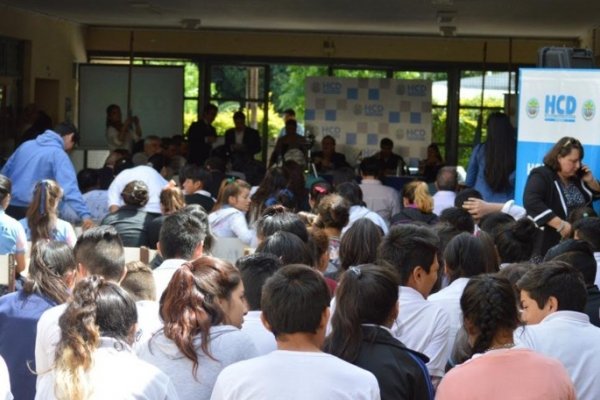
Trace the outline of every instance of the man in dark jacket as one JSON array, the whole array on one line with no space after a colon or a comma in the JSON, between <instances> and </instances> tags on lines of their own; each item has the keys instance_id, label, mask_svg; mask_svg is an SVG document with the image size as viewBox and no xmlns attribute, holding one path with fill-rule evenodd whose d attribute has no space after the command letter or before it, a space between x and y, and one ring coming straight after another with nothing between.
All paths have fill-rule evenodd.
<instances>
[{"instance_id":1,"label":"man in dark jacket","mask_svg":"<svg viewBox=\"0 0 600 400\"><path fill-rule=\"evenodd\" d=\"M261 144L259 132L256 129L246 126L246 118L244 113L240 111L234 113L233 117L234 127L227 130L225 134L225 144L230 154L239 151L243 152L252 157L261 151Z\"/></svg>"},{"instance_id":2,"label":"man in dark jacket","mask_svg":"<svg viewBox=\"0 0 600 400\"><path fill-rule=\"evenodd\" d=\"M189 146L188 161L191 164L202 165L210 155L212 149L212 145L216 140L217 135L215 129L212 125L218 112L218 107L212 104L207 104L204 108L202 118L198 121L194 122L189 128L187 132L188 142Z\"/></svg>"}]
</instances>

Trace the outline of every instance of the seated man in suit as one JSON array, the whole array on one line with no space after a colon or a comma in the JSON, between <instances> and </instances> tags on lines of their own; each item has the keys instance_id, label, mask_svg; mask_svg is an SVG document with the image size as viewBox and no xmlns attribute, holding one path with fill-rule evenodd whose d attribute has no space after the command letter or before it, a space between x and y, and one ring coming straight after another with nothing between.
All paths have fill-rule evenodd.
<instances>
[{"instance_id":1,"label":"seated man in suit","mask_svg":"<svg viewBox=\"0 0 600 400\"><path fill-rule=\"evenodd\" d=\"M404 160L400 155L393 153L394 142L388 138L383 138L380 142L380 151L373 155L372 157L380 161L381 175L410 175L408 168Z\"/></svg>"},{"instance_id":2,"label":"seated man in suit","mask_svg":"<svg viewBox=\"0 0 600 400\"><path fill-rule=\"evenodd\" d=\"M313 162L319 172L326 172L344 167L348 167L349 165L346 160L344 154L335 151L336 141L332 136L328 135L321 140L321 151L317 151L312 154Z\"/></svg>"},{"instance_id":3,"label":"seated man in suit","mask_svg":"<svg viewBox=\"0 0 600 400\"><path fill-rule=\"evenodd\" d=\"M246 126L246 118L244 113L240 111L236 111L233 116L234 127L227 130L225 134L225 145L230 155L234 152L241 151L252 157L261 151L261 142L259 132L255 129Z\"/></svg>"}]
</instances>

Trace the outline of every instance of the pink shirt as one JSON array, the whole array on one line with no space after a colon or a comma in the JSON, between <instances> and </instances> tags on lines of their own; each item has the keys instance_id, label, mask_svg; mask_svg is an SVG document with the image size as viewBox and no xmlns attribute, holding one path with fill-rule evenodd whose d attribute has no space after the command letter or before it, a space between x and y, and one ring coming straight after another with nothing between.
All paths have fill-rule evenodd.
<instances>
[{"instance_id":1,"label":"pink shirt","mask_svg":"<svg viewBox=\"0 0 600 400\"><path fill-rule=\"evenodd\" d=\"M494 400L518 399L529 400L576 400L575 393L573 385L564 367L556 360L543 356L528 349L518 348L493 350L479 355L449 371L439 385L436 396L436 400L473 400L477 399Z\"/></svg>"}]
</instances>

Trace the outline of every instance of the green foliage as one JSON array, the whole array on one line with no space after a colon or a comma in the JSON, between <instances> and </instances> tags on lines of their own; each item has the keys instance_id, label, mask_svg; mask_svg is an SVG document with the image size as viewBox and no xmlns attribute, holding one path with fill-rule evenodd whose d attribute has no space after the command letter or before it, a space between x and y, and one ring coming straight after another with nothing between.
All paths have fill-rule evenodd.
<instances>
[{"instance_id":1,"label":"green foliage","mask_svg":"<svg viewBox=\"0 0 600 400\"><path fill-rule=\"evenodd\" d=\"M286 67L278 66L274 66L271 84L272 97L271 101L274 105L275 109L281 112L286 109L290 108L294 109L297 119L304 120L305 102L304 84L307 77L327 76L327 66L295 66L291 65Z\"/></svg>"}]
</instances>

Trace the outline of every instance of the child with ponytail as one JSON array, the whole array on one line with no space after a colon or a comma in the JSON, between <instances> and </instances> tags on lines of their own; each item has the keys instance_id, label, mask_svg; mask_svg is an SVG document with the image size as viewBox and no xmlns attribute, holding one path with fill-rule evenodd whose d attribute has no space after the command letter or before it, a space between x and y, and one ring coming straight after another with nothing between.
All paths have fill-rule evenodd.
<instances>
[{"instance_id":1,"label":"child with ponytail","mask_svg":"<svg viewBox=\"0 0 600 400\"><path fill-rule=\"evenodd\" d=\"M428 371L425 365L428 357L409 349L392 335L390 329L399 312L398 297L398 280L394 272L390 269L372 264L365 264L358 266L351 266L343 275L336 289L335 308L331 321L332 330L325 343L325 351L357 366L372 372L378 380L382 400L389 399L414 399L425 400L434 398Z\"/></svg>"},{"instance_id":2,"label":"child with ponytail","mask_svg":"<svg viewBox=\"0 0 600 400\"><path fill-rule=\"evenodd\" d=\"M136 336L137 314L135 303L124 290L115 283L107 281L101 277L93 275L79 282L74 290L72 300L59 320L61 337L57 346L55 367L50 371L37 371L42 374L38 384L36 398L66 400L139 398L151 400L178 399L177 395L170 379L156 368L140 360L132 353L131 348Z\"/></svg>"},{"instance_id":3,"label":"child with ponytail","mask_svg":"<svg viewBox=\"0 0 600 400\"><path fill-rule=\"evenodd\" d=\"M422 181L415 181L405 184L401 193L403 205L403 209L391 218L391 225L403 223L422 222L431 225L437 223L438 216L433 213L434 204L433 199L429 192L427 184Z\"/></svg>"},{"instance_id":4,"label":"child with ponytail","mask_svg":"<svg viewBox=\"0 0 600 400\"><path fill-rule=\"evenodd\" d=\"M35 365L29 365L35 356L34 352L38 320L45 311L57 305L65 302L69 296L69 288L73 286L76 264L72 249L65 243L40 241L33 246L28 274L22 289L4 296L0 297L0 354L5 360L11 372L10 378L14 396L18 399L33 399L35 394L36 377L29 368L35 370Z\"/></svg>"},{"instance_id":5,"label":"child with ponytail","mask_svg":"<svg viewBox=\"0 0 600 400\"><path fill-rule=\"evenodd\" d=\"M168 375L175 385L180 399L210 399L214 384L220 371L228 365L243 360L257 356L257 351L250 337L240 331L244 316L248 310L244 294L244 288L239 271L229 263L213 257L204 256L184 264L174 274L160 300L160 315L164 323L164 328L156 333L148 343L139 350L138 354L140 358L156 366Z\"/></svg>"},{"instance_id":6,"label":"child with ponytail","mask_svg":"<svg viewBox=\"0 0 600 400\"><path fill-rule=\"evenodd\" d=\"M52 240L65 242L72 248L77 240L76 235L74 230L70 223L64 220L58 218L58 207L63 195L63 191L55 180L45 179L38 182L35 186L32 200L26 212L26 218L19 221L25 230L28 240L34 243L40 240Z\"/></svg>"},{"instance_id":7,"label":"child with ponytail","mask_svg":"<svg viewBox=\"0 0 600 400\"><path fill-rule=\"evenodd\" d=\"M256 246L256 231L249 229L245 214L248 212L251 203L250 194L250 185L242 180L234 178L228 178L222 182L217 200L208 218L211 230L215 237L236 237L247 245Z\"/></svg>"},{"instance_id":8,"label":"child with ponytail","mask_svg":"<svg viewBox=\"0 0 600 400\"><path fill-rule=\"evenodd\" d=\"M17 277L25 269L26 265L25 255L27 248L27 237L25 231L19 222L5 213L6 208L8 207L11 199L12 183L10 179L3 175L0 175L0 254L4 255L9 254L14 254L16 263L16 271ZM0 295L2 291L0 288Z\"/></svg>"}]
</instances>

